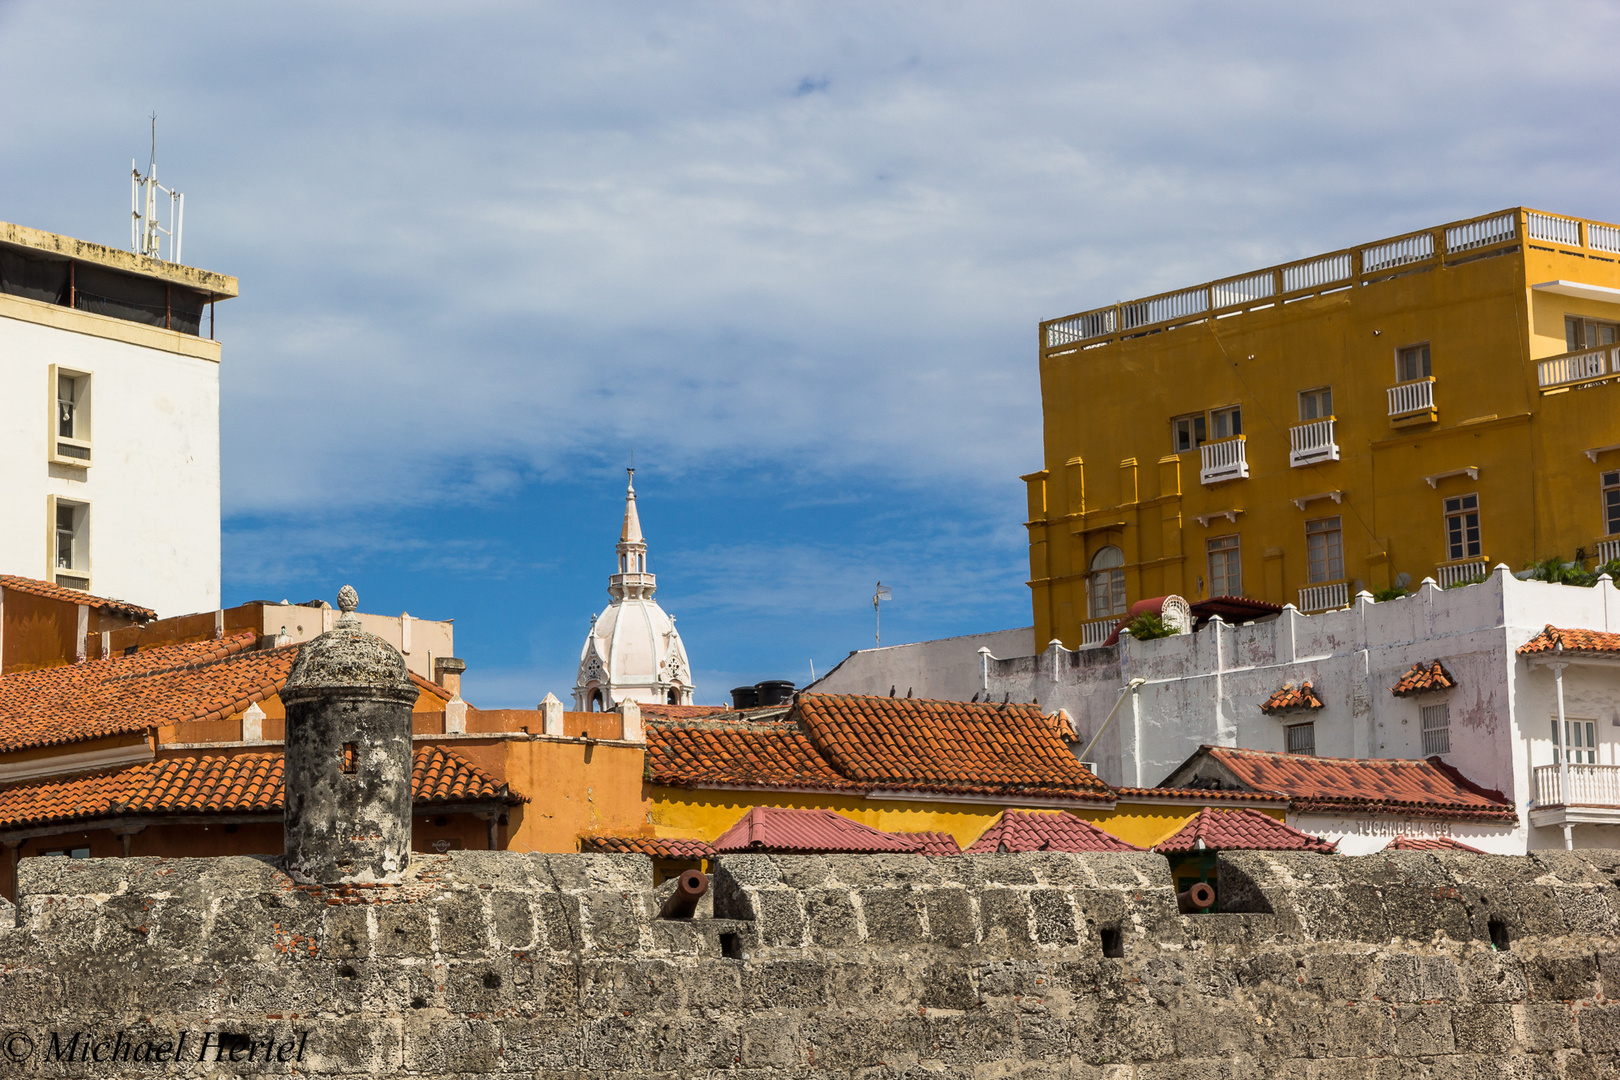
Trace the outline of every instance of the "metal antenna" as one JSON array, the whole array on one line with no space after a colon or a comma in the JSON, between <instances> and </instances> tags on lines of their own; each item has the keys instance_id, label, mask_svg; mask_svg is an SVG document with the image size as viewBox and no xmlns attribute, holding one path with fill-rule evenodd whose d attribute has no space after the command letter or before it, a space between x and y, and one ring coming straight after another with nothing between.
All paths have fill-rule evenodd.
<instances>
[{"instance_id":1,"label":"metal antenna","mask_svg":"<svg viewBox=\"0 0 1620 1080\"><path fill-rule=\"evenodd\" d=\"M880 628L880 605L882 601L892 600L892 592L890 588L883 586L880 580L876 583L876 589L872 600L875 616L875 647L881 647Z\"/></svg>"},{"instance_id":2,"label":"metal antenna","mask_svg":"<svg viewBox=\"0 0 1620 1080\"><path fill-rule=\"evenodd\" d=\"M158 184L156 173L155 152L155 126L157 115L154 111L151 115L151 145L148 174L142 175L133 159L131 165L131 250L150 258L163 260L162 239L168 237L168 255L166 261L177 263L181 261L184 194ZM168 228L163 227L158 216L159 192L169 197Z\"/></svg>"}]
</instances>

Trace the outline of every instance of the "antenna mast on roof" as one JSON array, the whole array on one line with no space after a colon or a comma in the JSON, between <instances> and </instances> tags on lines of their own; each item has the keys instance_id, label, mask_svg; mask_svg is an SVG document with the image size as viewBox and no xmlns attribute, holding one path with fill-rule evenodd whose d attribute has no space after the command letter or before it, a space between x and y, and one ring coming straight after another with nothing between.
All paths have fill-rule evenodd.
<instances>
[{"instance_id":1,"label":"antenna mast on roof","mask_svg":"<svg viewBox=\"0 0 1620 1080\"><path fill-rule=\"evenodd\" d=\"M880 630L880 605L882 601L892 600L892 593L891 589L882 585L881 581L878 581L872 602L875 615L875 647L881 647Z\"/></svg>"},{"instance_id":2,"label":"antenna mast on roof","mask_svg":"<svg viewBox=\"0 0 1620 1080\"><path fill-rule=\"evenodd\" d=\"M133 159L131 173L131 249L143 256L175 263L181 262L181 254L184 195L161 185L157 182L155 158L155 128L156 112L151 115L151 151L148 174L142 175ZM163 227L159 220L158 211L160 193L169 197L168 228ZM163 237L168 237L168 256L165 260L162 251Z\"/></svg>"}]
</instances>

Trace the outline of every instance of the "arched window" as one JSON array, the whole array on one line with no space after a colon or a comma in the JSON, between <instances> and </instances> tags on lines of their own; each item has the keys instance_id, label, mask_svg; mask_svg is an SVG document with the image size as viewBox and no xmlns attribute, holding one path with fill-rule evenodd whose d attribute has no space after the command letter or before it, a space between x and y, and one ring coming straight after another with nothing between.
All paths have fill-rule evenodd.
<instances>
[{"instance_id":1,"label":"arched window","mask_svg":"<svg viewBox=\"0 0 1620 1080\"><path fill-rule=\"evenodd\" d=\"M596 712L602 711L603 705L603 696L601 690L597 689L591 692L590 705L589 711Z\"/></svg>"},{"instance_id":2,"label":"arched window","mask_svg":"<svg viewBox=\"0 0 1620 1080\"><path fill-rule=\"evenodd\" d=\"M1124 554L1117 546L1110 545L1102 548L1094 555L1090 563L1089 592L1090 618L1102 618L1123 615L1128 607L1125 591Z\"/></svg>"},{"instance_id":3,"label":"arched window","mask_svg":"<svg viewBox=\"0 0 1620 1080\"><path fill-rule=\"evenodd\" d=\"M672 688L667 695L667 704L674 705L679 705L679 690Z\"/></svg>"}]
</instances>

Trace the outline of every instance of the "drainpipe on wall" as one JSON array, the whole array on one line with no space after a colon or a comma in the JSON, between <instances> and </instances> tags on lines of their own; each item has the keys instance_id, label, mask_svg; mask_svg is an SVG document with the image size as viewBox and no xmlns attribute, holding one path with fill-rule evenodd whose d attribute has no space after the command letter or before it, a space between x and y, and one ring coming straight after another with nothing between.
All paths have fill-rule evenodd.
<instances>
[{"instance_id":1,"label":"drainpipe on wall","mask_svg":"<svg viewBox=\"0 0 1620 1080\"><path fill-rule=\"evenodd\" d=\"M1552 666L1554 671L1557 709L1557 726L1555 732L1555 745L1559 758L1560 795L1564 808L1564 822L1563 826L1564 846L1566 850L1573 850L1572 827L1569 821L1570 806L1569 765L1569 742L1566 732L1565 707L1562 676L1565 664L1555 662ZM1560 641L1555 646L1555 655L1562 655L1562 645Z\"/></svg>"},{"instance_id":2,"label":"drainpipe on wall","mask_svg":"<svg viewBox=\"0 0 1620 1080\"><path fill-rule=\"evenodd\" d=\"M1091 760L1090 756L1091 752L1114 717L1127 696L1148 681L1144 678L1138 677L1132 679L1122 690L1115 704L1080 756L1080 760L1085 761Z\"/></svg>"},{"instance_id":3,"label":"drainpipe on wall","mask_svg":"<svg viewBox=\"0 0 1620 1080\"><path fill-rule=\"evenodd\" d=\"M978 651L981 657L981 692L985 695L985 699L988 700L988 666L990 661L993 657L988 647L981 647Z\"/></svg>"}]
</instances>

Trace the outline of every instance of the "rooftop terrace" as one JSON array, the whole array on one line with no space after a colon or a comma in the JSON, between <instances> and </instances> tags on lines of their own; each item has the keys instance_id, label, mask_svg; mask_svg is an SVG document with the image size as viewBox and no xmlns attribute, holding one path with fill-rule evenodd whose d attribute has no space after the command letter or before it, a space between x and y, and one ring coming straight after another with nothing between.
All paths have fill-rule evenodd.
<instances>
[{"instance_id":1,"label":"rooftop terrace","mask_svg":"<svg viewBox=\"0 0 1620 1080\"><path fill-rule=\"evenodd\" d=\"M1055 356L1103 346L1117 341L1368 285L1405 275L1518 251L1522 242L1544 251L1566 251L1603 262L1620 262L1620 226L1515 207L1190 287L1136 299L1040 323L1042 356Z\"/></svg>"}]
</instances>

